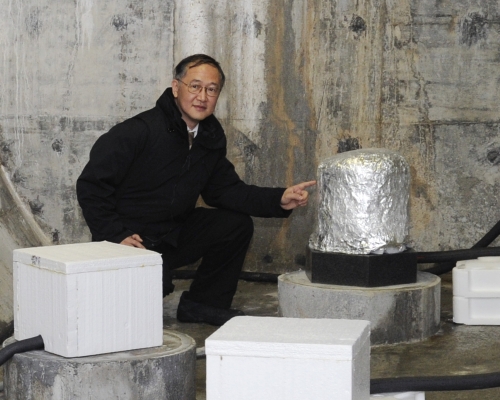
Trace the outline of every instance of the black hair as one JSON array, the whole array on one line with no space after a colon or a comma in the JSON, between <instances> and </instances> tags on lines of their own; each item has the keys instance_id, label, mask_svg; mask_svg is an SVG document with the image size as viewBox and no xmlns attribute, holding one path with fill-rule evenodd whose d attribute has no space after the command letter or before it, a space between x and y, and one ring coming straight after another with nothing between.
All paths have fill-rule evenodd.
<instances>
[{"instance_id":1,"label":"black hair","mask_svg":"<svg viewBox=\"0 0 500 400\"><path fill-rule=\"evenodd\" d=\"M207 55L203 54L195 54L185 58L177 64L174 70L174 78L179 79L183 78L187 73L188 69L199 66L205 64L211 65L217 69L219 73L221 81L221 90L224 85L225 81L225 76L223 71L219 63L213 58Z\"/></svg>"}]
</instances>

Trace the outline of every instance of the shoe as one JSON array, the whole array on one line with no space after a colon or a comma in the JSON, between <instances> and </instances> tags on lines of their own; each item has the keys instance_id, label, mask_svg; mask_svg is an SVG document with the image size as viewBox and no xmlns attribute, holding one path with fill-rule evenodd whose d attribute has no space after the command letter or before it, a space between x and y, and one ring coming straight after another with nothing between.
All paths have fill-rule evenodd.
<instances>
[{"instance_id":1,"label":"shoe","mask_svg":"<svg viewBox=\"0 0 500 400\"><path fill-rule=\"evenodd\" d=\"M197 323L205 323L216 326L220 326L224 324L232 318L238 316L242 316L246 315L242 311L234 309L225 309L199 303L190 300L186 298L186 292L183 292L177 310L177 319L182 322Z\"/></svg>"}]
</instances>

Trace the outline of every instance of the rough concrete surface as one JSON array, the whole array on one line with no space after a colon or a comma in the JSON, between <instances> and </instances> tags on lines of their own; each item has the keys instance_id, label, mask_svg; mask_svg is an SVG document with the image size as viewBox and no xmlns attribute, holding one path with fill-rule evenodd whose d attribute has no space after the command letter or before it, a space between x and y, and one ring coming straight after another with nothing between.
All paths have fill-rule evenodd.
<instances>
[{"instance_id":1,"label":"rough concrete surface","mask_svg":"<svg viewBox=\"0 0 500 400\"><path fill-rule=\"evenodd\" d=\"M63 400L72 398L77 399L110 399L195 400L195 342L191 337L178 332L166 330L163 337L163 346L78 358L66 358L43 351L35 351L19 354L5 364L4 380L6 400ZM8 339L5 344L13 343L13 339Z\"/></svg>"},{"instance_id":2,"label":"rough concrete surface","mask_svg":"<svg viewBox=\"0 0 500 400\"><path fill-rule=\"evenodd\" d=\"M229 77L216 111L226 130L229 145L228 155L245 181L274 187L314 178L319 161L335 153L361 147L383 147L400 152L411 165L410 242L416 250L463 249L478 240L500 217L498 194L500 178L499 99L500 4L494 0L366 0L353 2L342 0L301 0L259 1L238 0L190 1L114 0L99 2L92 0L8 0L0 9L1 29L0 161L21 200L52 243L87 242L89 234L76 201L74 185L95 139L117 122L151 107L171 79L171 69L180 58L195 51L208 52L220 60ZM313 230L315 211L314 196L311 207L295 211L288 220L256 220L256 232L245 266L247 270L277 272L293 271L304 265L306 241ZM1 290L0 324L9 324L9 290ZM9 265L0 269L1 280L8 280ZM29 237L15 244L19 246L35 246ZM6 224L0 217L0 230ZM13 244L1 251L8 253Z\"/></svg>"},{"instance_id":3,"label":"rough concrete surface","mask_svg":"<svg viewBox=\"0 0 500 400\"><path fill-rule=\"evenodd\" d=\"M500 349L497 345L500 330L500 326L470 326L454 324L452 320L452 289L451 274L442 275L441 296L441 326L436 334L424 340L412 343L371 346L371 378L414 376L439 376L473 374L498 372L498 360L500 356ZM278 296L276 284L241 281L232 306L243 310L247 315L264 316L278 316ZM189 286L190 281L175 281L176 291L164 299L164 327L188 334L195 339L197 348L204 346L204 340L218 328L203 324L188 324L178 322L175 318L175 312L181 292ZM426 392L426 400L496 400L500 398L500 388L483 390L469 391ZM199 359L197 363L197 400L205 400L205 360Z\"/></svg>"},{"instance_id":4,"label":"rough concrete surface","mask_svg":"<svg viewBox=\"0 0 500 400\"><path fill-rule=\"evenodd\" d=\"M441 296L441 325L439 331L433 336L423 341L407 344L382 345L371 347L371 377L376 378L406 376L435 376L458 375L478 373L498 372L498 360L500 356L500 348L497 344L500 331L499 326L470 326L454 324L452 320L452 295L451 274L442 275ZM232 307L242 309L247 315L262 316L278 316L278 290L276 284L240 281ZM189 287L190 281L177 280L175 292L164 299L164 328L186 334L195 339L197 348L202 348L206 338L216 331L217 327L204 324L180 323L174 317L181 293ZM426 400L497 400L500 396L500 388L482 390L454 392L426 392ZM204 359L197 359L196 364L196 400L206 400L205 385L206 364ZM0 382L2 379L2 368L0 368Z\"/></svg>"}]
</instances>

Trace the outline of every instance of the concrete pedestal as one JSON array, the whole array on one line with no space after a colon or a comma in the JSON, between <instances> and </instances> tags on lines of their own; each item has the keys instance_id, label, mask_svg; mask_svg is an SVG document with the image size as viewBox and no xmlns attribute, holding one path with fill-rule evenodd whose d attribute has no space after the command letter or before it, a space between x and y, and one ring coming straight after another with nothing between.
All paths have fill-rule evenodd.
<instances>
[{"instance_id":1,"label":"concrete pedestal","mask_svg":"<svg viewBox=\"0 0 500 400\"><path fill-rule=\"evenodd\" d=\"M430 273L418 272L416 283L372 288L311 283L304 270L279 276L278 285L279 314L284 317L299 318L322 318L367 320L371 322L371 344L391 344L405 342L420 341L436 333L439 329L440 317L440 278Z\"/></svg>"},{"instance_id":2,"label":"concrete pedestal","mask_svg":"<svg viewBox=\"0 0 500 400\"><path fill-rule=\"evenodd\" d=\"M172 331L163 331L163 345L158 347L77 358L66 358L43 351L33 351L16 355L4 365L5 369L4 374L5 400L51 400L82 399L105 400L113 399L128 400L195 400L195 373L196 351L194 339L184 334ZM3 344L7 345L15 340L11 337Z\"/></svg>"}]
</instances>

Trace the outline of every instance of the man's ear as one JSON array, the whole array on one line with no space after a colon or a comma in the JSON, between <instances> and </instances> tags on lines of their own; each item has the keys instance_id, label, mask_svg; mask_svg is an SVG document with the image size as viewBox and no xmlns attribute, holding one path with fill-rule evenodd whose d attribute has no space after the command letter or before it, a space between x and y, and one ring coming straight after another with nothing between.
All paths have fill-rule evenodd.
<instances>
[{"instance_id":1,"label":"man's ear","mask_svg":"<svg viewBox=\"0 0 500 400\"><path fill-rule=\"evenodd\" d=\"M171 84L172 88L172 90L174 98L176 98L178 97L179 83L176 79L174 79Z\"/></svg>"}]
</instances>

